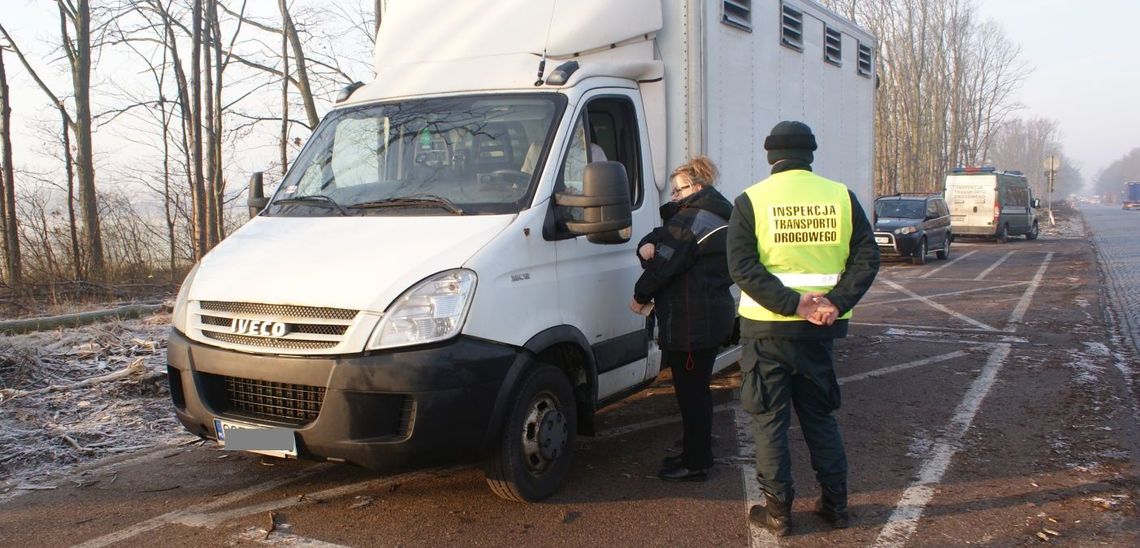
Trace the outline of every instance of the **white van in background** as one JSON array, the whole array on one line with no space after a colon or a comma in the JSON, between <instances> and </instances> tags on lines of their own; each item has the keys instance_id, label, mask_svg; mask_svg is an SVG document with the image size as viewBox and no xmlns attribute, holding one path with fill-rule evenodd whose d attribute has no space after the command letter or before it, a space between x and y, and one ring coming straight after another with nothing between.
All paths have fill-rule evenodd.
<instances>
[{"instance_id":1,"label":"white van in background","mask_svg":"<svg viewBox=\"0 0 1140 548\"><path fill-rule=\"evenodd\" d=\"M814 166L817 173L847 183L866 207L872 203L875 38L811 1L756 2L694 0L388 0L376 41L376 80L353 88L316 129L271 200L263 199L260 177L251 182L251 219L201 260L187 276L176 301L168 350L170 388L177 417L189 431L239 449L388 469L446 461L481 461L493 492L511 500L539 501L555 492L567 477L577 434L593 434L595 409L654 381L661 358L644 318L627 309L640 269L633 246L660 221L658 207L670 198L669 170L699 152L711 156L722 170L721 192L731 199L770 172L760 143L778 120L802 120L811 126L820 145ZM716 367L736 362L739 348L725 347Z\"/></svg>"},{"instance_id":2,"label":"white van in background","mask_svg":"<svg viewBox=\"0 0 1140 548\"><path fill-rule=\"evenodd\" d=\"M945 181L945 198L950 210L952 231L956 237L978 237L991 238L1003 243L1011 236L1023 235L1030 240L1036 239L1040 233L1035 209L1041 204L1033 195L1032 188L1022 173L1018 171L998 171L991 167L954 168Z\"/></svg>"}]
</instances>

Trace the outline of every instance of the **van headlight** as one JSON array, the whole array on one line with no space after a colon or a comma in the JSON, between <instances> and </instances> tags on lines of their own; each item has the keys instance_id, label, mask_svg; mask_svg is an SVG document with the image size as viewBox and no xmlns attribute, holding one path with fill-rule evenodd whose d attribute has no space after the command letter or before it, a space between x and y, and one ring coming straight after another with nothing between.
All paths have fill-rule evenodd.
<instances>
[{"instance_id":1,"label":"van headlight","mask_svg":"<svg viewBox=\"0 0 1140 548\"><path fill-rule=\"evenodd\" d=\"M900 235L904 235L913 233L917 232L917 228L913 226L906 226L894 230L894 233Z\"/></svg>"},{"instance_id":2,"label":"van headlight","mask_svg":"<svg viewBox=\"0 0 1140 548\"><path fill-rule=\"evenodd\" d=\"M366 350L383 349L436 342L450 338L458 334L463 326L476 285L476 274L469 270L457 269L436 274L415 285L398 298L384 315L368 342Z\"/></svg>"},{"instance_id":3,"label":"van headlight","mask_svg":"<svg viewBox=\"0 0 1140 548\"><path fill-rule=\"evenodd\" d=\"M194 278L198 270L200 263L195 263L192 267L181 285L175 301L172 313L172 322L175 328L180 332L184 334L188 333L187 329L188 321L188 294Z\"/></svg>"}]
</instances>

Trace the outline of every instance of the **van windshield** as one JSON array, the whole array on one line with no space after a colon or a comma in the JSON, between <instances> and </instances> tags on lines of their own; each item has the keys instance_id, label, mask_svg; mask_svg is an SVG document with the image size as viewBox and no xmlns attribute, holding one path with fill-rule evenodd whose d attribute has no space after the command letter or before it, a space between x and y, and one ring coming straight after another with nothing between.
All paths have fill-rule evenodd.
<instances>
[{"instance_id":1,"label":"van windshield","mask_svg":"<svg viewBox=\"0 0 1140 548\"><path fill-rule=\"evenodd\" d=\"M320 124L274 196L266 214L276 216L413 215L500 214L518 212L529 204L554 124L566 101L560 94L470 96L371 105L334 111Z\"/></svg>"},{"instance_id":2,"label":"van windshield","mask_svg":"<svg viewBox=\"0 0 1140 548\"><path fill-rule=\"evenodd\" d=\"M925 202L917 200L881 200L875 204L875 212L878 218L894 218L917 219L923 219L925 215Z\"/></svg>"}]
</instances>

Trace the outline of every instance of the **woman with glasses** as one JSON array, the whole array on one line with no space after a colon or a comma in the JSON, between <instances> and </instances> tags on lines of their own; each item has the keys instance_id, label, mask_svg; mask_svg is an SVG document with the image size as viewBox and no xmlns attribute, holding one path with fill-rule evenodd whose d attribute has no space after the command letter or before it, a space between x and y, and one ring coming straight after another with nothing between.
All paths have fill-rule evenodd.
<instances>
[{"instance_id":1,"label":"woman with glasses","mask_svg":"<svg viewBox=\"0 0 1140 548\"><path fill-rule=\"evenodd\" d=\"M644 271L636 283L630 309L637 313L647 313L651 305L657 317L659 347L662 351L662 366L671 369L676 397L681 411L684 435L682 454L665 458L658 476L666 481L705 481L712 464L712 399L709 384L717 351L732 335L735 311L729 288L732 284L726 260L726 229L733 205L714 188L718 170L709 158L700 155L674 170L671 176L672 200L661 207L662 224L639 242L638 252Z\"/></svg>"}]
</instances>

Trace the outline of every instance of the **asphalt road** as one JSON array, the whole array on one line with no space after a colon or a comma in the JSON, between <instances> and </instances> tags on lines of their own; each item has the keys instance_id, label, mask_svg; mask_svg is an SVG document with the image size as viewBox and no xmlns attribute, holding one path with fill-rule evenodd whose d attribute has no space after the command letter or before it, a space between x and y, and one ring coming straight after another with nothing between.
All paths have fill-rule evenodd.
<instances>
[{"instance_id":1,"label":"asphalt road","mask_svg":"<svg viewBox=\"0 0 1140 548\"><path fill-rule=\"evenodd\" d=\"M28 492L0 503L0 544L11 546L203 545L402 546L440 545L789 546L850 545L909 546L1038 544L1140 546L1137 411L1134 377L1140 286L1135 240L1140 213L1099 208L1087 211L1089 237L1046 231L1038 241L955 242L949 259L920 266L889 262L855 315L851 336L836 345L844 402L839 414L851 466L851 528L833 532L810 511L818 492L798 427L792 433L797 494L794 535L777 540L747 523L747 507L759 497L751 467L750 420L735 401L740 377L731 369L716 378L715 465L708 483L668 484L654 477L659 460L675 450L681 427L668 380L602 411L599 437L581 438L568 486L546 503L523 505L493 497L476 467L453 467L382 476L348 466L287 461L219 450L212 443L168 448L76 472L52 490Z\"/></svg>"}]
</instances>

